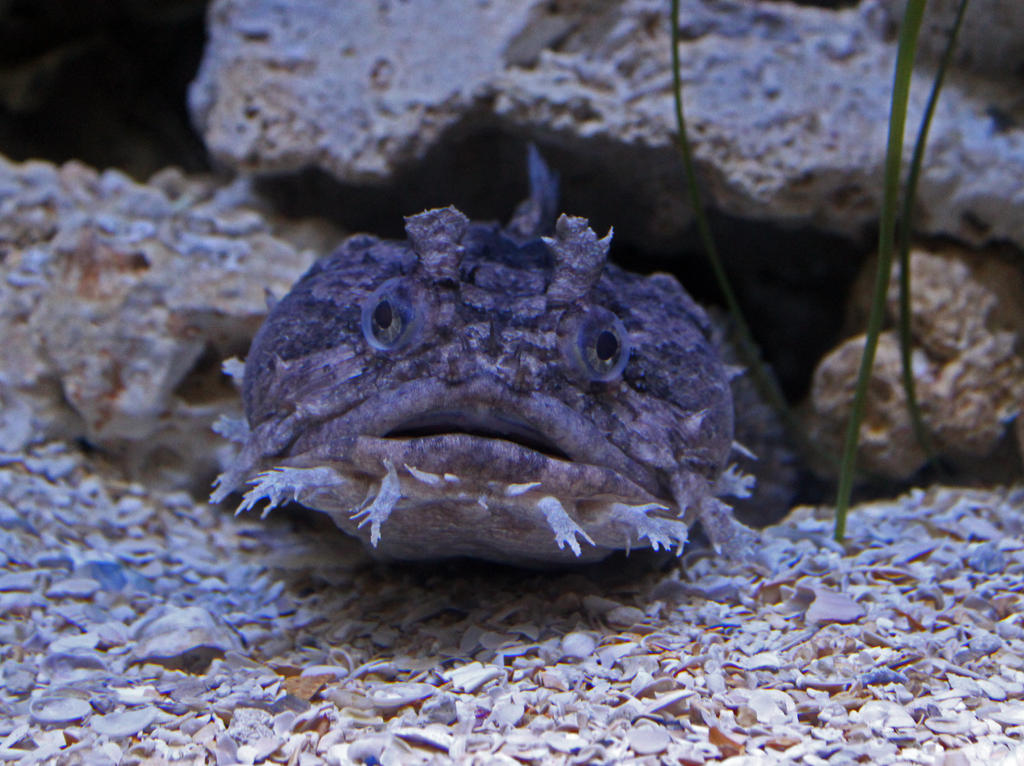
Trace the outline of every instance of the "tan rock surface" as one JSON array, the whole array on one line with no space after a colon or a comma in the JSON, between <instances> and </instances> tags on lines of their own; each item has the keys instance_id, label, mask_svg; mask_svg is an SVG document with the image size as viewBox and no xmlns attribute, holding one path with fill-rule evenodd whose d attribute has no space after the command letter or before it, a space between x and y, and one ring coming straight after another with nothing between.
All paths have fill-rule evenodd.
<instances>
[{"instance_id":1,"label":"tan rock surface","mask_svg":"<svg viewBox=\"0 0 1024 766\"><path fill-rule=\"evenodd\" d=\"M911 253L911 330L913 337L913 368L923 419L938 452L952 461L986 458L1000 445L1024 407L1024 279L1018 266L994 258L949 248L941 254L918 250ZM861 435L861 457L865 468L878 474L901 479L911 476L925 462L925 454L914 438L901 379L901 365L897 331L887 329L880 338ZM840 449L863 347L863 335L845 341L819 363L812 385L809 424L814 436L835 450ZM888 320L894 323L898 313L898 290L895 274L887 299ZM868 290L856 291L851 314L862 319L867 313Z\"/></svg>"},{"instance_id":2,"label":"tan rock surface","mask_svg":"<svg viewBox=\"0 0 1024 766\"><path fill-rule=\"evenodd\" d=\"M237 395L220 376L219 359L243 352L266 312L266 289L282 295L314 257L278 236L248 200L244 182L229 187L164 171L144 186L115 171L99 172L74 162L58 167L41 161L15 165L0 158L0 330L5 350L0 361L0 426L4 449L14 452L41 438L85 439L101 449L123 458L129 469L145 469L177 482L207 479L223 446L208 426L226 408L237 408Z\"/></svg>"},{"instance_id":3,"label":"tan rock surface","mask_svg":"<svg viewBox=\"0 0 1024 766\"><path fill-rule=\"evenodd\" d=\"M318 167L347 183L385 182L442 143L478 130L495 130L552 144L577 155L575 164L631 191L616 198L631 205L631 214L614 222L620 235L657 249L677 240L690 221L675 137L667 5L643 0L591 4L506 0L467 4L457 0L421 7L414 3L218 2L209 12L209 42L190 94L191 112L214 158L232 167L276 171ZM895 46L887 0L868 0L831 9L806 4L683 0L681 11L681 58L690 136L714 207L743 218L807 224L831 231L858 233L877 217ZM977 243L998 238L1024 244L1024 224L1018 214L1024 161L1012 64L998 69L984 67L949 78L932 127L928 165L920 183L921 230ZM1015 46L1014 32L990 28L1020 15L1002 3L980 3L971 10L972 26ZM916 125L932 76L923 66L912 93L910 125Z\"/></svg>"},{"instance_id":4,"label":"tan rock surface","mask_svg":"<svg viewBox=\"0 0 1024 766\"><path fill-rule=\"evenodd\" d=\"M901 380L901 363L897 336L891 330L880 335L864 418L861 424L858 455L861 467L874 473L902 478L910 475L924 463L926 456L914 437ZM811 414L808 419L810 439L815 443L824 445L836 455L841 453L848 414L852 404L864 343L864 335L859 335L844 342L823 358L816 369L810 394ZM920 385L934 374L934 367L920 351L916 351L914 358L916 377ZM822 463L817 468L828 471L828 466Z\"/></svg>"}]
</instances>

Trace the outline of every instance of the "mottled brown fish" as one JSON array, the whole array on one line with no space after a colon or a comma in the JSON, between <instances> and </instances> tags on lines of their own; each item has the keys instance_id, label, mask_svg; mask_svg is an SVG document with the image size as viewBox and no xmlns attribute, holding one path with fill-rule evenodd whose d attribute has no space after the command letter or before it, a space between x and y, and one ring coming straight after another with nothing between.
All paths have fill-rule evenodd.
<instances>
[{"instance_id":1,"label":"mottled brown fish","mask_svg":"<svg viewBox=\"0 0 1024 766\"><path fill-rule=\"evenodd\" d=\"M727 468L733 443L733 405L727 368L720 358L707 316L671 275L638 276L606 262L612 233L600 239L583 218L561 215L550 232L557 204L557 180L531 148L531 195L507 226L471 222L453 207L430 210L406 219L407 242L357 234L314 265L273 309L252 343L242 383L247 423L230 430L244 445L234 464L218 479L215 502L248 483L241 510L267 499L268 509L291 500L328 514L341 529L360 538L379 558L413 560L468 556L523 565L593 561L624 548L682 549L693 521L700 518L716 546L735 555L752 539L719 495L746 493L747 478Z\"/></svg>"}]
</instances>

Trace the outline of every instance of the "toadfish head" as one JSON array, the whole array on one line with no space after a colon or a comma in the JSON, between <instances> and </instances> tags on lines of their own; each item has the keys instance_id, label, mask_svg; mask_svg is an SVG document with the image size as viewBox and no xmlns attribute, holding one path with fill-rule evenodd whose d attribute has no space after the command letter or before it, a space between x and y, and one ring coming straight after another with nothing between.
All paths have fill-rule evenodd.
<instances>
[{"instance_id":1,"label":"toadfish head","mask_svg":"<svg viewBox=\"0 0 1024 766\"><path fill-rule=\"evenodd\" d=\"M249 482L242 508L293 500L329 514L340 528L361 538L378 556L397 559L435 559L462 555L516 563L593 561L616 550L644 547L681 549L694 516L721 509L710 488L723 469L732 443L732 404L727 373L712 342L707 317L670 275L636 276L606 262L612 233L600 239L583 219L561 215L550 237L537 237L516 228L474 223L450 206L407 217L405 243L357 235L312 267L273 309L253 342L244 369L243 394L248 425L243 452L221 479L214 500Z\"/></svg>"}]
</instances>

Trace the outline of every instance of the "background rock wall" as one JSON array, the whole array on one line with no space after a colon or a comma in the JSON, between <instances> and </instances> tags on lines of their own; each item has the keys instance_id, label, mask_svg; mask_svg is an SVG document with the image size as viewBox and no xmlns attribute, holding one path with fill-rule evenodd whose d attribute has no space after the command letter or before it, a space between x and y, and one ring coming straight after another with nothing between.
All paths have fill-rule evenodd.
<instances>
[{"instance_id":1,"label":"background rock wall","mask_svg":"<svg viewBox=\"0 0 1024 766\"><path fill-rule=\"evenodd\" d=\"M212 4L209 20L210 41L189 97L193 116L215 160L236 168L277 171L316 167L347 183L385 182L456 130L471 131L486 125L568 149L578 165L628 171L617 180L630 191L601 189L606 198L635 201L620 217L628 221L637 242L660 250L679 237L689 222L674 146L669 34L665 4L648 0L591 3L494 1L467 6L460 2L434 4L429 13L408 3L339 4L228 0ZM695 150L716 208L741 217L811 225L853 235L872 224L877 213L894 53L894 4L869 0L838 10L775 3L683 1L681 15L683 82ZM1010 3L980 2L974 8L961 58L974 66L960 69L945 91L932 133L929 168L921 183L921 231L978 243L997 238L1024 244L1024 223L1011 211L1024 202L1024 134L1016 119L1022 108L1012 74L1024 29ZM927 62L917 77L909 125L916 125L931 79ZM932 52L948 14L940 7L926 29L926 52Z\"/></svg>"},{"instance_id":2,"label":"background rock wall","mask_svg":"<svg viewBox=\"0 0 1024 766\"><path fill-rule=\"evenodd\" d=\"M9 348L0 364L0 427L9 449L54 436L79 439L117 458L202 482L214 468L218 442L207 437L207 423L236 398L218 371L223 358L244 352L265 311L264 291L281 294L315 256L331 249L346 230L400 236L402 215L451 202L479 218L505 218L525 191L524 144L534 140L562 175L564 209L616 229L612 258L635 270L672 269L697 296L716 299L694 236L675 143L667 9L662 1L432 3L333 3L236 0L123 3L91 15L43 0L9 7L0 24L0 150L17 162L38 156L50 162L0 163L0 327ZM760 343L794 401L811 393L809 422L823 435L841 430L864 313L844 300L873 246L897 27L904 4L890 0L810 4L682 1L680 49L688 123L716 235ZM933 126L915 224L925 252L958 244L955 260L966 273L999 272L1004 285L1021 272L1024 226L1024 102L1021 98L1024 26L1020 4L1005 0L976 0L969 9L960 47ZM1017 298L981 285L993 301L954 300L943 305L945 321L990 332L957 356L936 356L926 327L916 324L922 385L944 402L929 408L930 425L956 455L1015 451L1007 434L1020 426L1021 326L1012 323L993 328L990 317L1014 314ZM907 478L922 465L895 398L869 439L887 445L871 463L884 474ZM915 128L956 2L929 3L907 129ZM956 270L944 266L921 284L927 300L936 284L962 298L972 281L942 281ZM876 388L885 391L899 368L881 366ZM974 374L956 377L950 360L962 360ZM169 164L207 175L159 172ZM945 388L928 388L945 369Z\"/></svg>"}]
</instances>

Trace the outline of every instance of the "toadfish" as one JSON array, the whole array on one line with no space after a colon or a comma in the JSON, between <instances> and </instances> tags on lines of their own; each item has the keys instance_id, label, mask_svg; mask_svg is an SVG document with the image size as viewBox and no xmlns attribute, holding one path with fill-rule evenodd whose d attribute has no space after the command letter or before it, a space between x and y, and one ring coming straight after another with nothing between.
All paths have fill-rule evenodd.
<instances>
[{"instance_id":1,"label":"toadfish","mask_svg":"<svg viewBox=\"0 0 1024 766\"><path fill-rule=\"evenodd\" d=\"M694 521L700 520L717 549L739 556L754 538L721 497L749 492L750 479L728 466L734 443L730 370L720 357L710 319L672 276L632 274L607 261L612 232L600 238L583 217L556 216L558 180L531 146L529 162L531 193L507 225L472 222L453 206L430 210L405 218L405 242L356 234L314 265L273 308L253 340L241 378L246 420L220 429L243 444L237 458L218 479L213 502L245 489L240 511L266 501L265 511L291 500L326 514L344 531L359 538L379 559L420 560L466 556L515 564L538 565L596 561L616 551L642 548L682 550Z\"/></svg>"}]
</instances>

